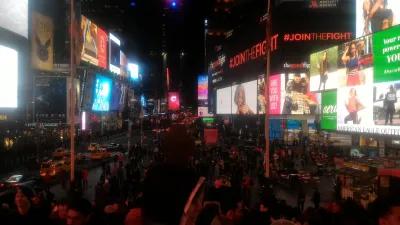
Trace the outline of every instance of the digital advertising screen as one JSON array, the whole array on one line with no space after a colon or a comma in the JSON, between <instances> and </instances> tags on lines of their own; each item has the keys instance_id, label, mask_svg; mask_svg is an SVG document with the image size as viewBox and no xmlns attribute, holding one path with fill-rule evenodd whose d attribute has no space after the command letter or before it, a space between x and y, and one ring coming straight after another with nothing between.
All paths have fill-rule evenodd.
<instances>
[{"instance_id":1,"label":"digital advertising screen","mask_svg":"<svg viewBox=\"0 0 400 225\"><path fill-rule=\"evenodd\" d=\"M207 100L208 98L208 76L206 75L202 76L198 76L198 100Z\"/></svg>"},{"instance_id":2,"label":"digital advertising screen","mask_svg":"<svg viewBox=\"0 0 400 225\"><path fill-rule=\"evenodd\" d=\"M168 95L168 106L169 110L178 110L180 109L180 105L179 92L169 92Z\"/></svg>"},{"instance_id":3,"label":"digital advertising screen","mask_svg":"<svg viewBox=\"0 0 400 225\"><path fill-rule=\"evenodd\" d=\"M303 114L320 114L321 94L319 93L310 92L310 80L308 76L304 73L288 73L288 80L285 84L285 91L281 102L282 108L281 114L287 115L294 114L300 115Z\"/></svg>"},{"instance_id":4,"label":"digital advertising screen","mask_svg":"<svg viewBox=\"0 0 400 225\"><path fill-rule=\"evenodd\" d=\"M211 115L208 110L208 107L198 107L198 116L201 117L209 117L213 116L212 112Z\"/></svg>"},{"instance_id":5,"label":"digital advertising screen","mask_svg":"<svg viewBox=\"0 0 400 225\"><path fill-rule=\"evenodd\" d=\"M285 74L280 74L276 75L273 75L269 77L269 88L268 92L269 102L269 113L272 115L277 115L281 114L283 108L283 104L285 99L285 89L286 83Z\"/></svg>"},{"instance_id":6,"label":"digital advertising screen","mask_svg":"<svg viewBox=\"0 0 400 225\"><path fill-rule=\"evenodd\" d=\"M4 0L0 0L0 27L2 27L26 38L28 38L28 16L29 0L20 0L14 1Z\"/></svg>"},{"instance_id":7,"label":"digital advertising screen","mask_svg":"<svg viewBox=\"0 0 400 225\"><path fill-rule=\"evenodd\" d=\"M266 110L266 92L267 90L265 88L265 75L263 74L264 75L259 75L257 83L257 104L259 114L265 114Z\"/></svg>"},{"instance_id":8,"label":"digital advertising screen","mask_svg":"<svg viewBox=\"0 0 400 225\"><path fill-rule=\"evenodd\" d=\"M380 32L373 35L373 39L374 61L374 83L386 82L391 81L400 80L400 25ZM398 8L399 13L400 11L400 1L397 2Z\"/></svg>"},{"instance_id":9,"label":"digital advertising screen","mask_svg":"<svg viewBox=\"0 0 400 225\"><path fill-rule=\"evenodd\" d=\"M356 0L356 38L373 33L375 33L388 28L399 24L400 12L400 1L396 0Z\"/></svg>"},{"instance_id":10,"label":"digital advertising screen","mask_svg":"<svg viewBox=\"0 0 400 225\"><path fill-rule=\"evenodd\" d=\"M333 47L310 55L310 91L322 91L329 90L337 88L338 79L337 75L338 63L338 46Z\"/></svg>"},{"instance_id":11,"label":"digital advertising screen","mask_svg":"<svg viewBox=\"0 0 400 225\"><path fill-rule=\"evenodd\" d=\"M232 87L225 87L227 88L218 89L217 92L217 114L231 114L232 112L232 104L231 97Z\"/></svg>"},{"instance_id":12,"label":"digital advertising screen","mask_svg":"<svg viewBox=\"0 0 400 225\"><path fill-rule=\"evenodd\" d=\"M373 50L372 35L368 35L357 39L350 42L345 43L339 46L338 69L338 87L345 87L363 85L372 85L373 81L373 71L372 66L374 66L374 59Z\"/></svg>"},{"instance_id":13,"label":"digital advertising screen","mask_svg":"<svg viewBox=\"0 0 400 225\"><path fill-rule=\"evenodd\" d=\"M95 111L109 111L110 107L111 96L112 90L112 79L99 74L97 74L95 79L94 86L93 103L92 110Z\"/></svg>"},{"instance_id":14,"label":"digital advertising screen","mask_svg":"<svg viewBox=\"0 0 400 225\"><path fill-rule=\"evenodd\" d=\"M132 89L127 89L127 104L129 109L134 109L135 101L134 90Z\"/></svg>"},{"instance_id":15,"label":"digital advertising screen","mask_svg":"<svg viewBox=\"0 0 400 225\"><path fill-rule=\"evenodd\" d=\"M97 25L90 20L84 16L82 14L81 19L81 29L83 32L83 39L84 41L81 55L81 59L90 63L97 66L99 65L98 58L98 29Z\"/></svg>"},{"instance_id":16,"label":"digital advertising screen","mask_svg":"<svg viewBox=\"0 0 400 225\"><path fill-rule=\"evenodd\" d=\"M128 63L126 55L121 51L120 52L120 74L122 77L127 78L128 76Z\"/></svg>"},{"instance_id":17,"label":"digital advertising screen","mask_svg":"<svg viewBox=\"0 0 400 225\"><path fill-rule=\"evenodd\" d=\"M121 73L120 68L120 40L112 34L110 32L109 37L109 67L110 71L115 73L119 75Z\"/></svg>"},{"instance_id":18,"label":"digital advertising screen","mask_svg":"<svg viewBox=\"0 0 400 225\"><path fill-rule=\"evenodd\" d=\"M232 103L232 114L242 115L246 115L257 114L257 80L256 80L248 82L237 85L232 86L232 97L231 95Z\"/></svg>"},{"instance_id":19,"label":"digital advertising screen","mask_svg":"<svg viewBox=\"0 0 400 225\"><path fill-rule=\"evenodd\" d=\"M98 55L97 53L98 59L98 66L104 69L107 69L108 67L108 57L107 59L108 53L108 38L107 33L103 30L99 28L97 28L98 40Z\"/></svg>"},{"instance_id":20,"label":"digital advertising screen","mask_svg":"<svg viewBox=\"0 0 400 225\"><path fill-rule=\"evenodd\" d=\"M336 130L337 126L337 92L335 91L327 91L329 92L325 92L321 93L322 102L321 106L322 110L321 115L321 129L324 130Z\"/></svg>"},{"instance_id":21,"label":"digital advertising screen","mask_svg":"<svg viewBox=\"0 0 400 225\"><path fill-rule=\"evenodd\" d=\"M136 80L138 79L139 73L139 68L137 64L129 63L128 64L128 69L131 79Z\"/></svg>"},{"instance_id":22,"label":"digital advertising screen","mask_svg":"<svg viewBox=\"0 0 400 225\"><path fill-rule=\"evenodd\" d=\"M125 105L126 95L126 91L127 87L122 81L114 79L113 84L112 92L111 97L110 110L112 110L117 111L122 110Z\"/></svg>"},{"instance_id":23,"label":"digital advertising screen","mask_svg":"<svg viewBox=\"0 0 400 225\"><path fill-rule=\"evenodd\" d=\"M81 91L80 80L77 78L75 78L74 81L74 86L73 90L75 91L75 103L74 101L75 107L75 117L78 118L79 118L80 112L80 101Z\"/></svg>"},{"instance_id":24,"label":"digital advertising screen","mask_svg":"<svg viewBox=\"0 0 400 225\"><path fill-rule=\"evenodd\" d=\"M92 108L93 100L94 87L95 77L93 74L87 74L87 76L85 80L85 82L82 86L83 94L84 97L83 98L82 109L85 110L89 110Z\"/></svg>"},{"instance_id":25,"label":"digital advertising screen","mask_svg":"<svg viewBox=\"0 0 400 225\"><path fill-rule=\"evenodd\" d=\"M18 67L18 53L16 50L0 45L0 67L3 71L0 74L0 92L2 97L0 99L0 108L16 108L18 105L18 78L19 74Z\"/></svg>"},{"instance_id":26,"label":"digital advertising screen","mask_svg":"<svg viewBox=\"0 0 400 225\"><path fill-rule=\"evenodd\" d=\"M375 125L379 125L400 126L400 83L400 79L399 81L389 82L374 84L373 91L373 112Z\"/></svg>"},{"instance_id":27,"label":"digital advertising screen","mask_svg":"<svg viewBox=\"0 0 400 225\"><path fill-rule=\"evenodd\" d=\"M64 123L67 121L67 107L68 99L67 88L68 86L67 81L67 77L36 77L35 82L35 105L34 103L35 111L35 115L36 121L41 122L53 122L57 123L60 121Z\"/></svg>"}]
</instances>

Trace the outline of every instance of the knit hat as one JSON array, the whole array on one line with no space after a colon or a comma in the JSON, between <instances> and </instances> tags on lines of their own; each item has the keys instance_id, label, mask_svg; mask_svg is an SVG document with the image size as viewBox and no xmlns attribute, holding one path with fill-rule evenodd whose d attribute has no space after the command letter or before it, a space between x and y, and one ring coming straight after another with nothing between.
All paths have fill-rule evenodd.
<instances>
[{"instance_id":1,"label":"knit hat","mask_svg":"<svg viewBox=\"0 0 400 225\"><path fill-rule=\"evenodd\" d=\"M31 187L27 186L20 186L17 188L17 192L19 191L24 195L30 200L34 197L35 193L35 192Z\"/></svg>"}]
</instances>

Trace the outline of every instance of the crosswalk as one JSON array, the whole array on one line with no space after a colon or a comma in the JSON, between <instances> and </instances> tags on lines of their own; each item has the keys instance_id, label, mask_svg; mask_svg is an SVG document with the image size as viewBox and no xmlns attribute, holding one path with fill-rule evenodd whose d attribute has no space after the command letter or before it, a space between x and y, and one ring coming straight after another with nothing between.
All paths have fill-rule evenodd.
<instances>
[{"instance_id":1,"label":"crosswalk","mask_svg":"<svg viewBox=\"0 0 400 225\"><path fill-rule=\"evenodd\" d=\"M119 155L123 155L123 153L121 152L110 152L110 157L119 156ZM85 158L90 158L90 153L81 153L81 156Z\"/></svg>"}]
</instances>

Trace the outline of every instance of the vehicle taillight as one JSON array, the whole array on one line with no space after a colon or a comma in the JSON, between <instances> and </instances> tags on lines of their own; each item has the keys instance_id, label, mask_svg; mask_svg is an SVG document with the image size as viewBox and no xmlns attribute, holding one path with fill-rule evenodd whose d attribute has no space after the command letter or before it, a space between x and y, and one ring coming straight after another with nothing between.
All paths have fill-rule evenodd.
<instances>
[{"instance_id":1,"label":"vehicle taillight","mask_svg":"<svg viewBox=\"0 0 400 225\"><path fill-rule=\"evenodd\" d=\"M5 184L0 184L1 187L5 186L3 185Z\"/></svg>"},{"instance_id":2,"label":"vehicle taillight","mask_svg":"<svg viewBox=\"0 0 400 225\"><path fill-rule=\"evenodd\" d=\"M18 184L13 184L13 186L18 186Z\"/></svg>"}]
</instances>

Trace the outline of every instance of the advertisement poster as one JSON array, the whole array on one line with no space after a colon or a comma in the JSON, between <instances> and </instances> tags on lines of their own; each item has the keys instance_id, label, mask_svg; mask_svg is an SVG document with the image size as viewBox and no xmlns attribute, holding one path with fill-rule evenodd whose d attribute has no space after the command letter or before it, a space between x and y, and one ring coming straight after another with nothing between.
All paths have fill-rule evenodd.
<instances>
[{"instance_id":1,"label":"advertisement poster","mask_svg":"<svg viewBox=\"0 0 400 225\"><path fill-rule=\"evenodd\" d=\"M2 97L0 99L0 108L16 108L18 105L18 81L19 73L18 68L19 70L18 63L18 53L16 50L0 45L0 54L1 58L0 63L0 68L2 68L2 73L0 73L0 93Z\"/></svg>"},{"instance_id":2,"label":"advertisement poster","mask_svg":"<svg viewBox=\"0 0 400 225\"><path fill-rule=\"evenodd\" d=\"M338 77L337 73L338 65L338 46L336 46L310 55L310 91L322 91L329 90L337 88Z\"/></svg>"},{"instance_id":3,"label":"advertisement poster","mask_svg":"<svg viewBox=\"0 0 400 225\"><path fill-rule=\"evenodd\" d=\"M374 96L373 99L373 109L374 119L375 125L381 125L400 126L400 102L398 98L400 97L400 81L396 81L394 82L390 82L375 84L373 91Z\"/></svg>"},{"instance_id":4,"label":"advertisement poster","mask_svg":"<svg viewBox=\"0 0 400 225\"><path fill-rule=\"evenodd\" d=\"M214 115L212 114L210 114L208 110L208 107L198 107L198 116L201 117L210 117Z\"/></svg>"},{"instance_id":5,"label":"advertisement poster","mask_svg":"<svg viewBox=\"0 0 400 225\"><path fill-rule=\"evenodd\" d=\"M120 40L110 33L109 36L109 67L110 71L115 73L119 75L121 73L120 68Z\"/></svg>"},{"instance_id":6,"label":"advertisement poster","mask_svg":"<svg viewBox=\"0 0 400 225\"><path fill-rule=\"evenodd\" d=\"M347 87L339 88L337 92L337 130L342 131L351 131L348 129L356 128L367 127L371 127L375 124L372 119L373 117L373 106L372 101L373 97L372 86L358 86L354 87Z\"/></svg>"},{"instance_id":7,"label":"advertisement poster","mask_svg":"<svg viewBox=\"0 0 400 225\"><path fill-rule=\"evenodd\" d=\"M231 114L232 112L232 104L231 97L232 87L225 87L227 88L218 89L217 92L217 114Z\"/></svg>"},{"instance_id":8,"label":"advertisement poster","mask_svg":"<svg viewBox=\"0 0 400 225\"><path fill-rule=\"evenodd\" d=\"M208 98L208 76L198 76L198 100L207 100Z\"/></svg>"},{"instance_id":9,"label":"advertisement poster","mask_svg":"<svg viewBox=\"0 0 400 225\"><path fill-rule=\"evenodd\" d=\"M362 37L351 42L348 42L339 46L339 54L338 63L339 67L338 74L338 87L344 87L364 85L372 85L373 81L373 71L372 66L374 65L374 61L372 36L370 35L368 36Z\"/></svg>"},{"instance_id":10,"label":"advertisement poster","mask_svg":"<svg viewBox=\"0 0 400 225\"><path fill-rule=\"evenodd\" d=\"M256 80L248 82L237 85L232 86L232 114L242 115L246 115L257 114L257 80Z\"/></svg>"},{"instance_id":11,"label":"advertisement poster","mask_svg":"<svg viewBox=\"0 0 400 225\"><path fill-rule=\"evenodd\" d=\"M374 43L373 47L374 51L374 83L377 83L391 81L400 80L400 25L377 33L373 35L373 39ZM398 9L400 13L400 1L398 1Z\"/></svg>"},{"instance_id":12,"label":"advertisement poster","mask_svg":"<svg viewBox=\"0 0 400 225\"><path fill-rule=\"evenodd\" d=\"M83 47L81 55L81 59L84 61L91 62L89 63L98 66L98 28L96 24L91 22L89 19L82 15L81 20L81 28L83 32L83 41L84 39Z\"/></svg>"},{"instance_id":13,"label":"advertisement poster","mask_svg":"<svg viewBox=\"0 0 400 225\"><path fill-rule=\"evenodd\" d=\"M95 79L94 75L90 74L87 74L86 83L85 82L84 93L83 92L84 96L83 104L82 106L83 110L88 110L92 108L93 101L94 83Z\"/></svg>"},{"instance_id":14,"label":"advertisement poster","mask_svg":"<svg viewBox=\"0 0 400 225\"><path fill-rule=\"evenodd\" d=\"M28 38L28 18L29 0L22 0L14 1L2 0L0 3L1 7L0 8L0 27L2 27L13 32L26 38Z\"/></svg>"},{"instance_id":15,"label":"advertisement poster","mask_svg":"<svg viewBox=\"0 0 400 225\"><path fill-rule=\"evenodd\" d=\"M126 78L128 77L128 70L127 72L128 67L128 63L127 58L123 52L121 50L120 52L120 73L121 77Z\"/></svg>"},{"instance_id":16,"label":"advertisement poster","mask_svg":"<svg viewBox=\"0 0 400 225\"><path fill-rule=\"evenodd\" d=\"M263 74L264 75L259 75L257 83L257 104L259 114L265 114L266 110L266 97L267 95L265 87L265 75Z\"/></svg>"},{"instance_id":17,"label":"advertisement poster","mask_svg":"<svg viewBox=\"0 0 400 225\"><path fill-rule=\"evenodd\" d=\"M336 130L337 126L337 92L335 91L332 91L328 92L324 92L321 94L322 102L321 129L324 130Z\"/></svg>"},{"instance_id":18,"label":"advertisement poster","mask_svg":"<svg viewBox=\"0 0 400 225\"><path fill-rule=\"evenodd\" d=\"M168 95L168 106L169 110L178 110L180 109L180 105L179 94L178 92L169 92Z\"/></svg>"},{"instance_id":19,"label":"advertisement poster","mask_svg":"<svg viewBox=\"0 0 400 225\"><path fill-rule=\"evenodd\" d=\"M53 71L53 54L54 34L53 36L54 30L54 26L52 18L47 17L35 12L32 12L32 40L31 44L32 48L31 54L32 62L32 68L48 71Z\"/></svg>"},{"instance_id":20,"label":"advertisement poster","mask_svg":"<svg viewBox=\"0 0 400 225\"><path fill-rule=\"evenodd\" d=\"M99 74L96 74L96 79L94 83L94 97L92 109L94 111L109 111L110 107L111 94L112 90L112 80L109 78Z\"/></svg>"},{"instance_id":21,"label":"advertisement poster","mask_svg":"<svg viewBox=\"0 0 400 225\"><path fill-rule=\"evenodd\" d=\"M97 29L98 33L98 66L104 69L107 69L108 67L108 59L107 61L108 48L107 33L103 30L99 28Z\"/></svg>"},{"instance_id":22,"label":"advertisement poster","mask_svg":"<svg viewBox=\"0 0 400 225\"><path fill-rule=\"evenodd\" d=\"M60 122L65 123L67 119L67 77L36 77L35 82L35 116L37 122L52 122L56 123Z\"/></svg>"},{"instance_id":23,"label":"advertisement poster","mask_svg":"<svg viewBox=\"0 0 400 225\"><path fill-rule=\"evenodd\" d=\"M114 79L113 84L111 100L110 106L110 110L119 111L123 109L125 105L126 95L126 90L127 88L125 84L121 81Z\"/></svg>"},{"instance_id":24,"label":"advertisement poster","mask_svg":"<svg viewBox=\"0 0 400 225\"><path fill-rule=\"evenodd\" d=\"M291 114L320 114L321 94L319 93L314 93L310 92L310 86L309 78L306 74L302 73L296 73L292 74L288 74L288 81L286 84L283 100L280 104L283 104L282 109L282 114L288 115Z\"/></svg>"},{"instance_id":25,"label":"advertisement poster","mask_svg":"<svg viewBox=\"0 0 400 225\"><path fill-rule=\"evenodd\" d=\"M375 33L388 28L399 24L400 14L400 1L396 0L380 0L382 1L374 0L356 0L356 38L373 33ZM374 12L373 8L377 9Z\"/></svg>"},{"instance_id":26,"label":"advertisement poster","mask_svg":"<svg viewBox=\"0 0 400 225\"><path fill-rule=\"evenodd\" d=\"M285 74L280 74L278 75L274 75L269 77L269 113L272 115L277 115L281 114L283 106L284 99L285 93Z\"/></svg>"}]
</instances>

